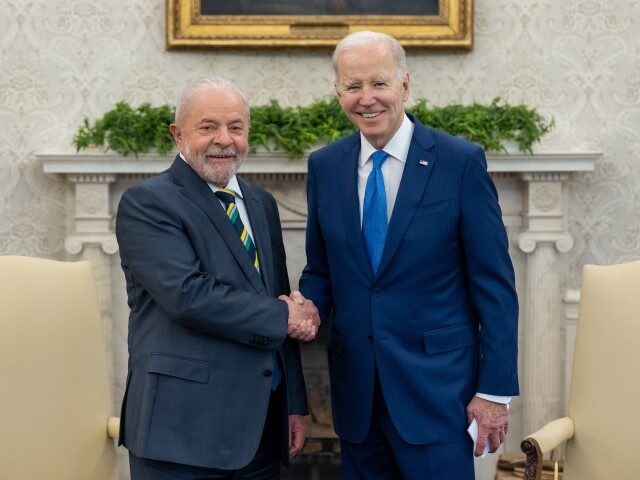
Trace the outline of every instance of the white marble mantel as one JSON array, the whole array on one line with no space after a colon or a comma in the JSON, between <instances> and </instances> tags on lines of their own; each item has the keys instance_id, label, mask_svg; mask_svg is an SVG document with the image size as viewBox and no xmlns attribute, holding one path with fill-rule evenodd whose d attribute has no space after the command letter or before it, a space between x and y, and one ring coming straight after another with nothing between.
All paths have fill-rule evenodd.
<instances>
[{"instance_id":1,"label":"white marble mantel","mask_svg":"<svg viewBox=\"0 0 640 480\"><path fill-rule=\"evenodd\" d=\"M40 154L36 157L42 162L44 171L48 173L73 174L155 174L169 167L175 155L162 156L155 154L143 154L136 157L132 155L124 156L117 154L83 154L69 153L67 154ZM600 155L599 153L546 153L544 154L487 154L488 171L498 173L523 173L546 172L564 173L593 171L594 163ZM249 156L241 168L242 174L293 173L306 173L306 159L291 160L279 153L260 153Z\"/></svg>"},{"instance_id":2,"label":"white marble mantel","mask_svg":"<svg viewBox=\"0 0 640 480\"><path fill-rule=\"evenodd\" d=\"M574 240L565 228L566 181L572 174L592 171L600 153L546 153L542 154L487 155L488 167L497 185L504 217L510 236L521 304L521 409L514 421L518 425L510 450L517 450L518 435L530 433L549 420L564 413L563 367L561 333L564 323L558 253L570 251ZM126 360L126 303L116 255L118 248L113 231L114 210L122 191L131 183L169 168L174 155L161 156L150 154L126 157L115 154L69 154L38 154L45 173L62 175L71 185L73 212L68 212L70 229L65 242L66 251L73 257L91 260L95 269L107 341L114 356L114 404L118 404L122 391L122 379L117 378ZM262 153L250 156L241 168L241 173L269 189L277 199L281 213L288 257L292 278L299 272L299 266L304 263L303 243L306 220L306 201L304 191L306 175L306 160L291 160L280 154Z\"/></svg>"}]
</instances>

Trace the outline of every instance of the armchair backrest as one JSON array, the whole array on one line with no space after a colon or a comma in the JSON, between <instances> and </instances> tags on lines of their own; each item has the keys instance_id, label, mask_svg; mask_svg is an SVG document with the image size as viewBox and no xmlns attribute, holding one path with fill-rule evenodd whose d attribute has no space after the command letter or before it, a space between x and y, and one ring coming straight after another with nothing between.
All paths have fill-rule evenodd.
<instances>
[{"instance_id":1,"label":"armchair backrest","mask_svg":"<svg viewBox=\"0 0 640 480\"><path fill-rule=\"evenodd\" d=\"M578 325L575 348L568 415L573 419L575 426L575 437L567 443L565 455L565 480L615 479L622 480L640 478L640 450L638 443L640 432L640 260L635 262L612 266L585 266L583 272Z\"/></svg>"},{"instance_id":2,"label":"armchair backrest","mask_svg":"<svg viewBox=\"0 0 640 480\"><path fill-rule=\"evenodd\" d=\"M107 419L111 412L110 391L105 349L92 268L89 262L72 263L16 256L0 256L0 479L95 480L116 479L114 443L106 435Z\"/></svg>"}]
</instances>

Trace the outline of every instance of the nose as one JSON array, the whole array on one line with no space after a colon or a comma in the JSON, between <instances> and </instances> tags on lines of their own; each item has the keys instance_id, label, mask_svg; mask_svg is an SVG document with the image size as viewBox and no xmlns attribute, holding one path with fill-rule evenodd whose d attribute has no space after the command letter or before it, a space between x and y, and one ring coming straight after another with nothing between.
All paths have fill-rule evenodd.
<instances>
[{"instance_id":1,"label":"nose","mask_svg":"<svg viewBox=\"0 0 640 480\"><path fill-rule=\"evenodd\" d=\"M363 85L360 96L359 101L360 105L365 106L370 106L376 102L373 90L371 86L367 85Z\"/></svg>"},{"instance_id":2,"label":"nose","mask_svg":"<svg viewBox=\"0 0 640 480\"><path fill-rule=\"evenodd\" d=\"M232 145L233 141L226 126L222 126L216 130L216 135L212 138L213 143L224 148Z\"/></svg>"}]
</instances>

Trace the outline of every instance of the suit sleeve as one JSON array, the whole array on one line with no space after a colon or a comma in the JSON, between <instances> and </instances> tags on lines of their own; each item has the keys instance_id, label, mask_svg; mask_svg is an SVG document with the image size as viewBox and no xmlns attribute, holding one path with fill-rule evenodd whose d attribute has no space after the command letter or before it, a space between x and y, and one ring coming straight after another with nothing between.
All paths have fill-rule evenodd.
<instances>
[{"instance_id":1,"label":"suit sleeve","mask_svg":"<svg viewBox=\"0 0 640 480\"><path fill-rule=\"evenodd\" d=\"M117 213L116 231L124 270L136 293L130 300L131 310L144 308L144 291L163 309L165 313L176 321L210 335L235 341L256 348L255 335L267 340L259 347L275 349L281 345L286 335L288 312L288 307L283 301L239 289L232 285L223 283L202 269L187 232L179 216L166 199L151 189L139 186L128 190L121 199Z\"/></svg>"},{"instance_id":2,"label":"suit sleeve","mask_svg":"<svg viewBox=\"0 0 640 480\"><path fill-rule=\"evenodd\" d=\"M318 217L317 192L316 177L314 169L314 154L309 155L307 183L307 200L308 210L306 234L306 252L307 262L300 279L300 291L307 298L311 299L318 308L322 321L326 320L331 312L333 301L326 248Z\"/></svg>"},{"instance_id":3,"label":"suit sleeve","mask_svg":"<svg viewBox=\"0 0 640 480\"><path fill-rule=\"evenodd\" d=\"M513 266L508 251L508 242L495 187L488 173L484 153L479 147L467 160L461 186L461 219L460 230L467 272L468 286L474 309L480 320L480 367L476 392L509 397L518 394L517 361L518 321L518 304Z\"/></svg>"}]
</instances>

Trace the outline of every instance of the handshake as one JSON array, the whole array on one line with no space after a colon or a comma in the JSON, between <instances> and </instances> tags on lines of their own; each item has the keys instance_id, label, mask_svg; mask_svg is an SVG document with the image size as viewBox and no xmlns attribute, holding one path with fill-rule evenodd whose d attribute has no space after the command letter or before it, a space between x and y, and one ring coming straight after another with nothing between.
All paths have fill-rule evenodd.
<instances>
[{"instance_id":1,"label":"handshake","mask_svg":"<svg viewBox=\"0 0 640 480\"><path fill-rule=\"evenodd\" d=\"M289 313L287 334L290 338L304 342L308 342L314 339L317 333L320 322L318 310L311 300L305 299L303 295L298 291L292 291L290 296L282 295L278 298L285 301L288 305Z\"/></svg>"}]
</instances>

